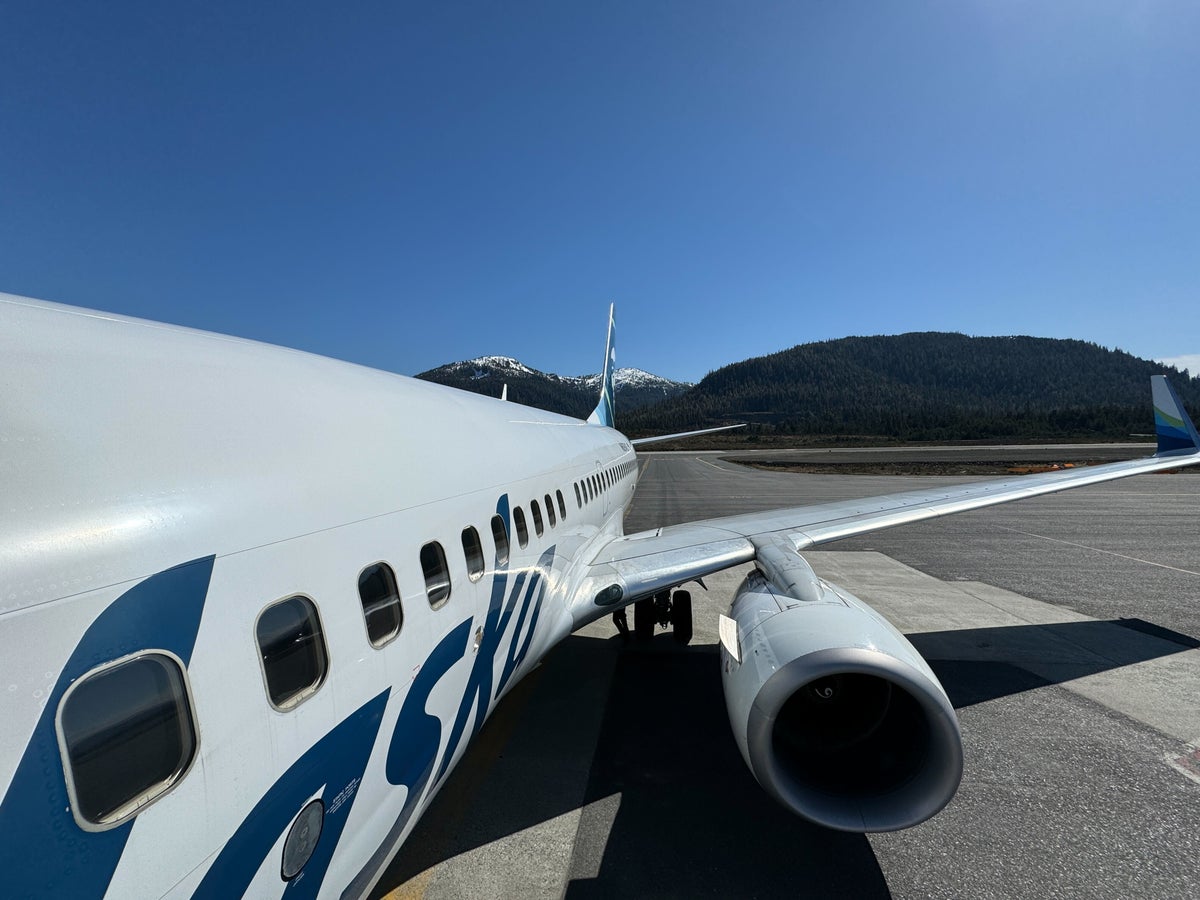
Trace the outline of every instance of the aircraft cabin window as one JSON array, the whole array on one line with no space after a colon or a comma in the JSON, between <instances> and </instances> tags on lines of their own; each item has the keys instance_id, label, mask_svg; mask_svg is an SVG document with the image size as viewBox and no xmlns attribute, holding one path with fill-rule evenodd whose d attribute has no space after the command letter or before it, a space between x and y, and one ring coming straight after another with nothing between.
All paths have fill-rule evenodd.
<instances>
[{"instance_id":1,"label":"aircraft cabin window","mask_svg":"<svg viewBox=\"0 0 1200 900\"><path fill-rule=\"evenodd\" d=\"M373 647L380 648L391 641L400 631L403 619L401 602L393 571L386 563L380 562L367 567L359 574L358 587L369 641Z\"/></svg>"},{"instance_id":2,"label":"aircraft cabin window","mask_svg":"<svg viewBox=\"0 0 1200 900\"><path fill-rule=\"evenodd\" d=\"M197 747L197 731L182 667L174 657L159 653L149 653L112 664L108 664L79 679L66 693L58 709L57 727L72 811L80 827L90 831L105 830L131 818L178 783L193 761Z\"/></svg>"},{"instance_id":3,"label":"aircraft cabin window","mask_svg":"<svg viewBox=\"0 0 1200 900\"><path fill-rule=\"evenodd\" d=\"M510 555L508 535L503 518L498 514L492 516L491 523L492 535L496 550L497 565L502 566L508 563Z\"/></svg>"},{"instance_id":4,"label":"aircraft cabin window","mask_svg":"<svg viewBox=\"0 0 1200 900\"><path fill-rule=\"evenodd\" d=\"M574 491L577 501L577 507L581 509L583 505L582 496L580 490L579 485L576 481L573 485Z\"/></svg>"},{"instance_id":5,"label":"aircraft cabin window","mask_svg":"<svg viewBox=\"0 0 1200 900\"><path fill-rule=\"evenodd\" d=\"M471 581L477 581L482 577L485 567L485 561L480 537L476 529L471 525L462 530L461 538L469 577Z\"/></svg>"},{"instance_id":6,"label":"aircraft cabin window","mask_svg":"<svg viewBox=\"0 0 1200 900\"><path fill-rule=\"evenodd\" d=\"M545 510L551 527L556 527L556 515L553 501L550 495L548 494L544 495Z\"/></svg>"},{"instance_id":7,"label":"aircraft cabin window","mask_svg":"<svg viewBox=\"0 0 1200 900\"><path fill-rule=\"evenodd\" d=\"M566 510L566 506L563 495L561 490L556 490L556 497L560 519L565 520L567 515Z\"/></svg>"},{"instance_id":8,"label":"aircraft cabin window","mask_svg":"<svg viewBox=\"0 0 1200 900\"><path fill-rule=\"evenodd\" d=\"M537 536L541 537L544 531L543 521L539 505L537 500L531 500L530 505L534 528Z\"/></svg>"},{"instance_id":9,"label":"aircraft cabin window","mask_svg":"<svg viewBox=\"0 0 1200 900\"><path fill-rule=\"evenodd\" d=\"M328 666L328 659L319 618L313 601L301 596L295 596L268 607L260 615L255 628L268 697L273 707L282 711L292 709L317 690L324 681Z\"/></svg>"},{"instance_id":10,"label":"aircraft cabin window","mask_svg":"<svg viewBox=\"0 0 1200 900\"><path fill-rule=\"evenodd\" d=\"M433 609L441 608L450 597L451 587L449 571L444 551L439 542L434 541L426 544L421 548L420 559L425 579L428 602Z\"/></svg>"},{"instance_id":11,"label":"aircraft cabin window","mask_svg":"<svg viewBox=\"0 0 1200 900\"><path fill-rule=\"evenodd\" d=\"M528 531L525 516L523 511L520 506L513 508L513 519L520 547L525 548L528 543Z\"/></svg>"}]
</instances>

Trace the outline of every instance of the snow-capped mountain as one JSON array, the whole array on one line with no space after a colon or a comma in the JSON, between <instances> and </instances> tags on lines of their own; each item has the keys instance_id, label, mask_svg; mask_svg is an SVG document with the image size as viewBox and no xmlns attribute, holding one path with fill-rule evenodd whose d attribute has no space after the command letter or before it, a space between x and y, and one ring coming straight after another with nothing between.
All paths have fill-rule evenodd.
<instances>
[{"instance_id":1,"label":"snow-capped mountain","mask_svg":"<svg viewBox=\"0 0 1200 900\"><path fill-rule=\"evenodd\" d=\"M527 366L514 358L503 356L485 356L469 360L447 364L417 375L421 379L493 396L499 396L502 386L507 383L509 400L579 417L585 417L595 405L599 394L600 374L565 376L540 371ZM682 393L693 385L673 381L636 368L619 368L613 373L617 409L632 410Z\"/></svg>"}]
</instances>

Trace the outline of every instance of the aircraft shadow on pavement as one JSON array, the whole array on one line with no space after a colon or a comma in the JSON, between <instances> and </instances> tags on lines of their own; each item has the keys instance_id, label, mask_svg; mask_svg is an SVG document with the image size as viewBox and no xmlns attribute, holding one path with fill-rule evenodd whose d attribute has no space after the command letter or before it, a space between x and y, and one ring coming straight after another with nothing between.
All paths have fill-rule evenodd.
<instances>
[{"instance_id":1,"label":"aircraft shadow on pavement","mask_svg":"<svg viewBox=\"0 0 1200 900\"><path fill-rule=\"evenodd\" d=\"M375 896L444 861L582 808L565 891L572 900L603 896L890 897L889 889L867 837L819 828L784 811L759 788L737 750L727 719L715 644L681 648L663 633L646 645L574 635L501 703L382 881ZM957 709L1200 646L1194 639L1137 619L994 627L907 635L930 662ZM1021 667L1028 660L1038 661L1039 675ZM595 720L600 702L605 704L597 738Z\"/></svg>"},{"instance_id":2,"label":"aircraft shadow on pavement","mask_svg":"<svg viewBox=\"0 0 1200 900\"><path fill-rule=\"evenodd\" d=\"M716 645L679 648L667 634L659 634L649 646L623 645L620 640L570 636L536 675L530 676L500 705L373 893L377 897L435 865L583 807L564 891L569 898L620 896L855 897L886 898L891 896L867 837L819 828L786 812L765 794L749 772L733 740L725 710ZM594 733L596 710L580 711L580 683L600 678L609 683L598 739ZM584 745L570 733L589 730L579 722L590 715L594 722Z\"/></svg>"},{"instance_id":3,"label":"aircraft shadow on pavement","mask_svg":"<svg viewBox=\"0 0 1200 900\"><path fill-rule=\"evenodd\" d=\"M1106 620L1094 620L1036 625L1006 626L910 634L906 637L929 662L943 685L956 709L1198 648L1199 640L1139 619Z\"/></svg>"},{"instance_id":4,"label":"aircraft shadow on pavement","mask_svg":"<svg viewBox=\"0 0 1200 900\"><path fill-rule=\"evenodd\" d=\"M598 860L588 857L590 848L577 846L566 896L573 899L614 896L691 897L891 897L867 836L832 831L809 823L783 810L758 786L737 749L727 717L715 644L673 652L670 637L660 634L649 651L633 646L618 662L588 785L587 803L619 793L619 807ZM588 807L579 833L587 833Z\"/></svg>"}]
</instances>

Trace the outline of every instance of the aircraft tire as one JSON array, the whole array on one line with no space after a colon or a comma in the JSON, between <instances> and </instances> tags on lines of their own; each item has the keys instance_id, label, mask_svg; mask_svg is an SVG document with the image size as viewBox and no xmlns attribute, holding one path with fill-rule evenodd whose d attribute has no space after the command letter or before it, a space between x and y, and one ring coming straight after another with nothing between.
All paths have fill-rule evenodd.
<instances>
[{"instance_id":1,"label":"aircraft tire","mask_svg":"<svg viewBox=\"0 0 1200 900\"><path fill-rule=\"evenodd\" d=\"M689 591L679 590L674 592L672 599L671 614L671 620L673 635L676 642L682 645L688 645L693 635L693 622L691 596Z\"/></svg>"}]
</instances>

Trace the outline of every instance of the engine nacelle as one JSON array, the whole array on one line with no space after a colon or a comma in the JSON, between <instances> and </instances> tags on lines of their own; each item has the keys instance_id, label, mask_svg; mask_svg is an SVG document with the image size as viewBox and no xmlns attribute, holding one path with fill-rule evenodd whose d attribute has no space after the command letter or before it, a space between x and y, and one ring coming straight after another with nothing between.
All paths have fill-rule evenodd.
<instances>
[{"instance_id":1,"label":"engine nacelle","mask_svg":"<svg viewBox=\"0 0 1200 900\"><path fill-rule=\"evenodd\" d=\"M963 753L957 718L945 692L922 656L893 626L862 601L819 579L792 548L774 545L759 549L759 570L750 574L739 588L730 611L733 622L722 622L722 673L729 720L743 756L759 783L785 807L816 823L843 831L870 832L895 830L916 825L940 811L954 796L962 775Z\"/></svg>"}]
</instances>

